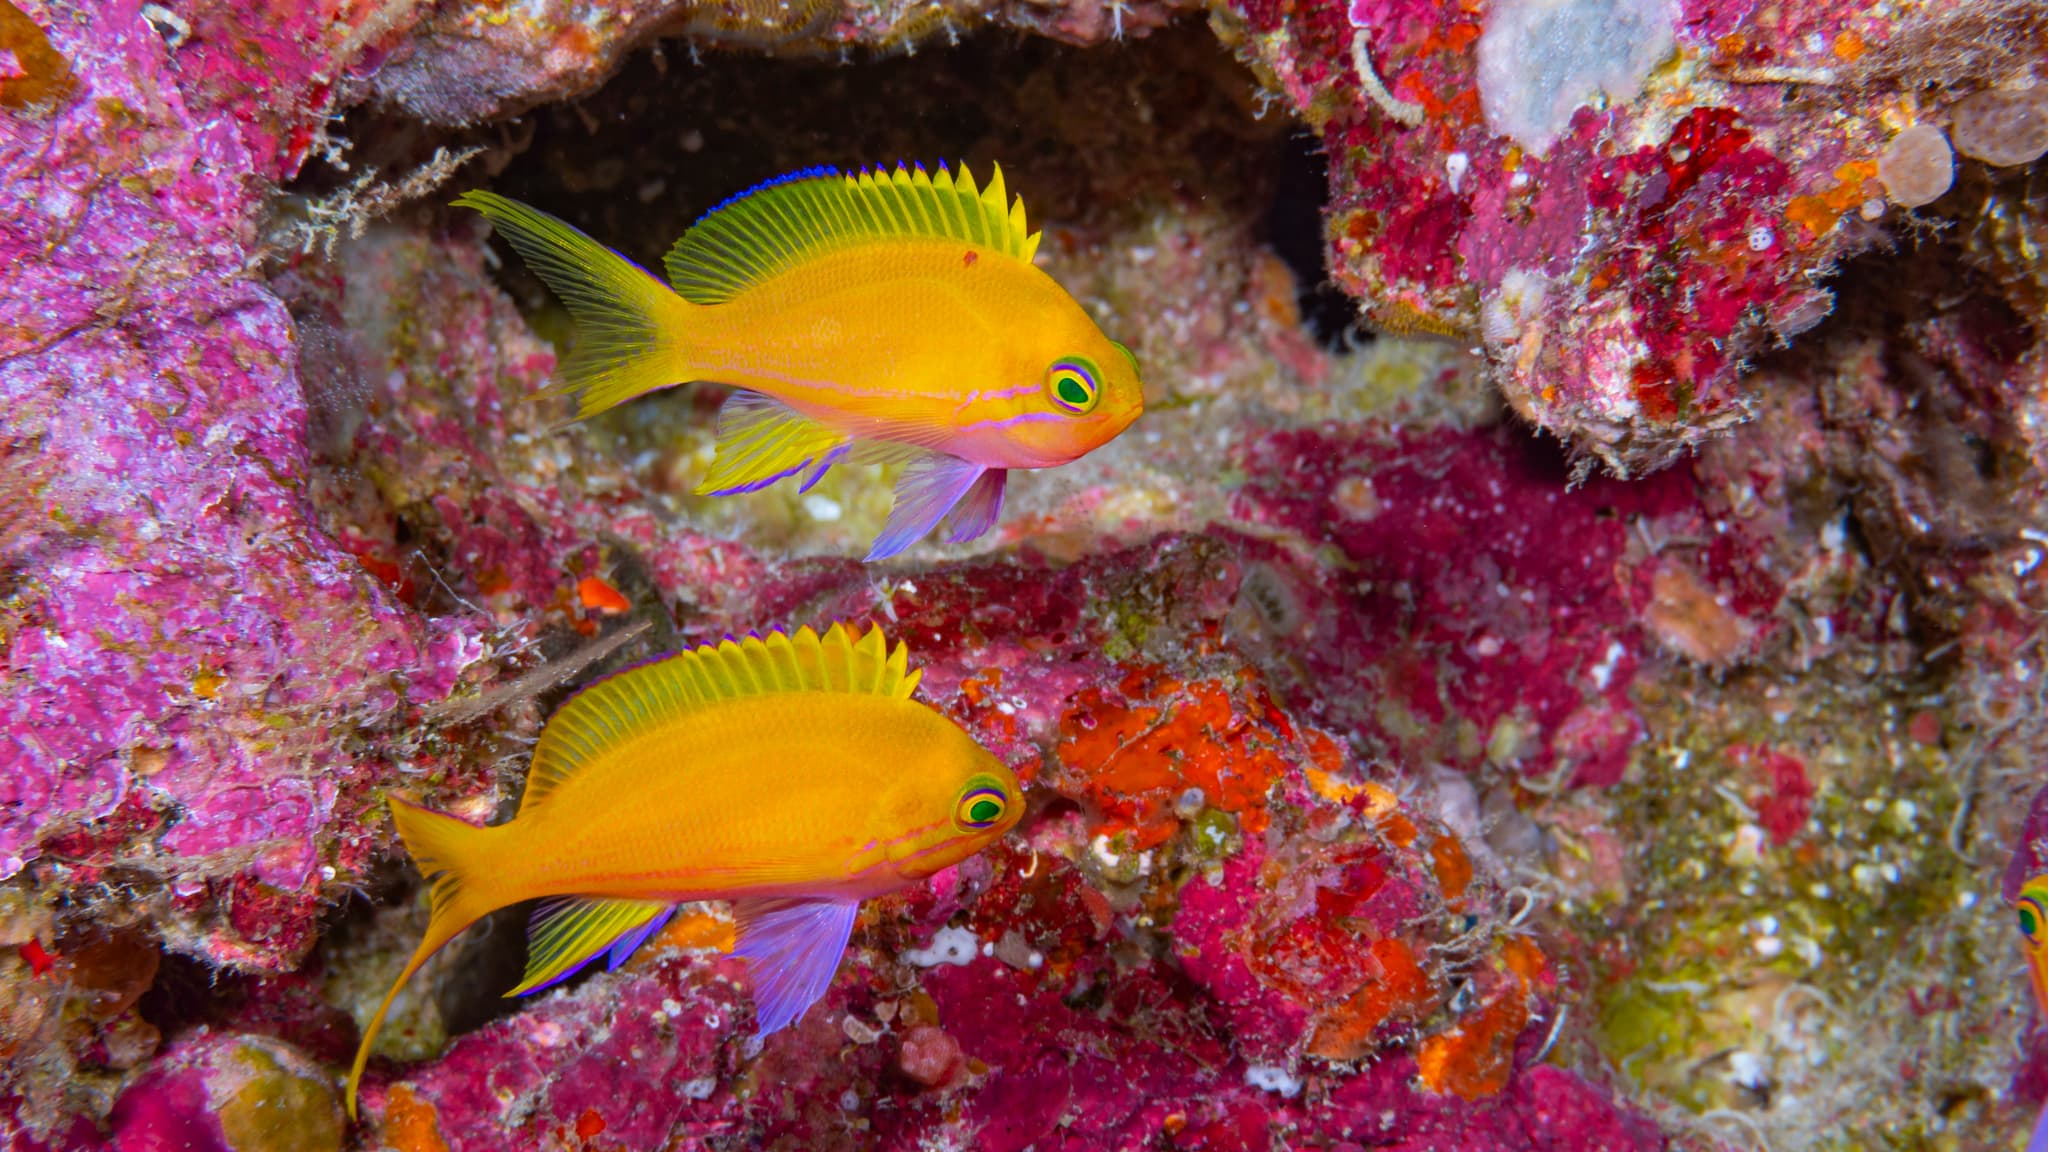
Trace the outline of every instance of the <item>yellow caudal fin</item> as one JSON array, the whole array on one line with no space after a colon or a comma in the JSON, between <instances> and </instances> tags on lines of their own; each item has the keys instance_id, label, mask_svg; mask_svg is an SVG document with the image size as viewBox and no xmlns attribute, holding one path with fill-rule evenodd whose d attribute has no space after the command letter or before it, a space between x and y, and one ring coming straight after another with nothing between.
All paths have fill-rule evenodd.
<instances>
[{"instance_id":1,"label":"yellow caudal fin","mask_svg":"<svg viewBox=\"0 0 2048 1152\"><path fill-rule=\"evenodd\" d=\"M355 1119L358 1088L371 1048L398 993L425 962L464 929L498 905L477 893L471 881L483 850L499 830L477 827L393 796L390 802L398 832L421 871L431 882L432 915L424 937L365 1028L347 1081L345 1101L349 1117Z\"/></svg>"},{"instance_id":2,"label":"yellow caudal fin","mask_svg":"<svg viewBox=\"0 0 2048 1152\"><path fill-rule=\"evenodd\" d=\"M641 395L692 380L682 341L692 306L658 279L560 219L519 202L485 191L470 191L453 202L481 212L563 302L577 322L576 346L559 368L556 381L542 395L575 395L580 419Z\"/></svg>"}]
</instances>

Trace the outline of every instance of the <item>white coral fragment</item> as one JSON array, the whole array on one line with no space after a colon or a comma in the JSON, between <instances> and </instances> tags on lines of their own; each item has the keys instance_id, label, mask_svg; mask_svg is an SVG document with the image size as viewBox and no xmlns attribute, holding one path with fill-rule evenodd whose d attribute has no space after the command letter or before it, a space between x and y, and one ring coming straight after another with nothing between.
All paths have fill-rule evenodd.
<instances>
[{"instance_id":1,"label":"white coral fragment","mask_svg":"<svg viewBox=\"0 0 2048 1152\"><path fill-rule=\"evenodd\" d=\"M1574 112L1603 93L1609 102L1625 102L1637 96L1650 73L1671 54L1675 46L1676 0L1500 0L1491 7L1478 47L1478 85L1484 114L1491 130L1514 139L1525 151L1540 155L1565 131Z\"/></svg>"}]
</instances>

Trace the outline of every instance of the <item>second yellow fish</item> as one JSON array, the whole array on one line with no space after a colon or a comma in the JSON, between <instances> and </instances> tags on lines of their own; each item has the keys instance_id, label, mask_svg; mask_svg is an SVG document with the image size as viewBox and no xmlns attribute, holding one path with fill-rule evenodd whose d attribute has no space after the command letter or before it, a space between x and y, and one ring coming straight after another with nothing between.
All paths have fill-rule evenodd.
<instances>
[{"instance_id":1,"label":"second yellow fish","mask_svg":"<svg viewBox=\"0 0 2048 1152\"><path fill-rule=\"evenodd\" d=\"M824 994L839 963L861 902L921 880L982 850L1015 826L1024 809L1012 772L944 714L911 698L920 674L907 668L907 647L889 648L878 628L859 638L837 624L820 637L808 629L698 648L625 671L582 690L553 715L540 736L517 815L505 825L481 827L392 798L396 828L431 885L432 913L424 938L364 1030L346 1088L350 1116L369 1051L400 988L435 951L494 909L534 899L526 977L510 996L547 988L601 955L615 968L666 921L679 901L729 900L736 923L736 952L750 964L759 1036L789 1025Z\"/></svg>"},{"instance_id":2,"label":"second yellow fish","mask_svg":"<svg viewBox=\"0 0 2048 1152\"><path fill-rule=\"evenodd\" d=\"M486 191L469 192L455 202L483 212L578 320L578 341L551 391L576 395L582 417L661 388L700 380L736 386L719 416L717 458L698 492L721 495L754 490L795 475L805 491L842 459L903 463L891 516L866 559L890 557L943 523L954 543L979 537L998 520L1008 470L1063 465L1110 441L1139 417L1143 405L1138 363L1126 347L1109 339L1066 290L1031 263L1040 234L1027 232L1021 200L1010 202L999 166L986 188L943 167L853 174L807 169L728 200L689 229L664 260L673 288L554 216Z\"/></svg>"}]
</instances>

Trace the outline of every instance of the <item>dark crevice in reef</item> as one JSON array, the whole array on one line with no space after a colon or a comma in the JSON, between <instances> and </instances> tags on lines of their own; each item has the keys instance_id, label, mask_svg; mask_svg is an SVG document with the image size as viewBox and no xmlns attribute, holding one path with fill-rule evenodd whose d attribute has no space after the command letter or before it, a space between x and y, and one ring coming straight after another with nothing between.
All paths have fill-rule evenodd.
<instances>
[{"instance_id":1,"label":"dark crevice in reef","mask_svg":"<svg viewBox=\"0 0 2048 1152\"><path fill-rule=\"evenodd\" d=\"M1277 188L1265 221L1271 248L1292 269L1298 284L1298 304L1303 320L1323 347L1343 353L1368 334L1357 323L1358 305L1329 280L1323 220L1329 193L1328 161L1318 137L1304 129L1290 134L1276 174Z\"/></svg>"},{"instance_id":2,"label":"dark crevice in reef","mask_svg":"<svg viewBox=\"0 0 2048 1152\"><path fill-rule=\"evenodd\" d=\"M1790 461L1792 505L1813 527L1838 515L1857 546L1912 591L1914 624L1931 646L1955 633L1972 600L1945 575L1954 565L1979 559L2018 540L2028 466L2018 412L2006 396L1976 382L2013 379L2041 330L2026 314L2033 282L2001 283L1979 256L1976 237L1966 231L1926 237L1849 261L1834 279L1835 309L1818 327L1758 364L1760 377L1814 382L1809 393L1767 391L1755 436L1774 427L1774 412L1812 405L1830 435Z\"/></svg>"},{"instance_id":3,"label":"dark crevice in reef","mask_svg":"<svg viewBox=\"0 0 2048 1152\"><path fill-rule=\"evenodd\" d=\"M1011 190L1023 195L1033 224L1094 231L1187 199L1235 199L1251 219L1271 196L1282 122L1255 120L1245 107L1251 79L1200 28L1182 28L1124 46L1084 50L996 35L973 37L956 48L858 65L719 57L686 64L675 54L644 53L602 90L575 104L537 111L530 144L494 183L495 189L558 213L651 266L689 224L725 198L788 171L822 164L850 169L901 162L966 162L984 179L992 162L1002 163Z\"/></svg>"},{"instance_id":4,"label":"dark crevice in reef","mask_svg":"<svg viewBox=\"0 0 2048 1152\"><path fill-rule=\"evenodd\" d=\"M291 191L302 200L333 194L373 167L391 180L420 169L440 146L485 148L440 189L404 211L451 228L475 228L475 214L446 205L463 190L485 186L556 214L651 270L688 226L725 199L776 176L820 164L850 169L907 162L968 164L984 182L996 162L1065 271L1102 266L1111 247L1174 238L1156 225L1193 221L1187 242L1224 253L1243 243L1271 242L1296 270L1316 335L1327 344L1349 323L1353 306L1324 289L1320 234L1324 184L1313 145L1290 143L1293 121L1259 114L1255 80L1201 25L1189 22L1136 41L1084 49L992 31L967 38L956 47L855 63L706 53L698 62L674 42L639 52L605 86L577 100L537 108L512 121L441 133L371 110L358 111L335 130L351 142L346 173L317 163ZM375 498L352 472L348 442L364 385L312 364L305 385L340 406L313 405L322 461L335 478L315 500ZM610 425L659 444L677 421L708 427L724 388L681 388L650 399ZM538 334L559 344L572 334L558 302L502 242L493 238L498 277ZM389 509L400 534L436 539L431 507ZM442 559L427 554L399 574L423 595L439 596L434 575ZM316 347L343 319L294 307Z\"/></svg>"},{"instance_id":5,"label":"dark crevice in reef","mask_svg":"<svg viewBox=\"0 0 2048 1152\"><path fill-rule=\"evenodd\" d=\"M956 47L854 64L708 54L696 63L672 44L639 53L604 87L579 100L535 109L516 121L440 136L363 111L342 125L337 135L358 142L351 170L410 171L441 145L480 145L491 151L462 170L434 200L443 203L461 189L484 185L553 212L651 269L691 222L726 198L787 172L820 164L852 169L905 162L967 162L981 178L1000 161L1012 192L1023 195L1032 225L1072 230L1086 243L1163 211L1181 213L1194 202L1237 220L1266 221L1309 290L1323 281L1319 219L1324 190L1312 158L1287 161L1289 120L1255 116L1254 81L1201 26L1188 23L1136 41L1083 50L994 32L969 37ZM523 302L540 303L546 295L517 261L509 261L504 281ZM312 171L293 191L311 197L347 183L345 173ZM1328 337L1349 320L1315 292L1317 335ZM1280 218L1269 211L1278 193L1288 198Z\"/></svg>"}]
</instances>

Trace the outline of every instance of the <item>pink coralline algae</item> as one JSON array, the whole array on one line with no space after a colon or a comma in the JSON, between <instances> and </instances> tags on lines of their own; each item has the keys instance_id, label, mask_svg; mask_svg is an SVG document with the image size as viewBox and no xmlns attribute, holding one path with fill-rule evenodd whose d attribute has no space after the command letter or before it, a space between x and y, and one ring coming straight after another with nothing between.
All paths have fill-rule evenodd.
<instances>
[{"instance_id":1,"label":"pink coralline algae","mask_svg":"<svg viewBox=\"0 0 2048 1152\"><path fill-rule=\"evenodd\" d=\"M281 968L309 944L325 876L364 859L335 838L354 823L387 759L339 752L360 735L402 721L406 707L441 697L482 650L475 623L416 618L308 519L304 409L288 312L253 278L255 193L276 157L252 150L255 128L188 99L166 42L136 3L112 3L81 23L62 6L23 6L77 72L77 90L39 114L0 110L0 260L7 269L9 318L0 331L0 400L9 412L7 468L25 514L10 524L1 637L7 686L0 714L0 877L33 868L48 882L85 891L111 866L148 877L174 909L165 933L223 963Z\"/></svg>"},{"instance_id":2,"label":"pink coralline algae","mask_svg":"<svg viewBox=\"0 0 2048 1152\"><path fill-rule=\"evenodd\" d=\"M1472 767L1489 758L1535 775L1603 785L1616 781L1641 730L1628 696L1643 657L1639 617L1652 637L1667 640L1687 606L1745 637L1729 651L1684 654L1730 658L1770 623L1782 582L1758 561L1759 539L1715 525L1684 468L1633 485L1598 480L1567 494L1540 480L1540 462L1520 448L1485 436L1354 438L1295 431L1254 444L1247 454L1252 479L1238 494L1238 514L1249 523L1327 538L1357 565L1344 582L1361 590L1332 604L1327 580L1274 555L1246 572L1252 604L1288 630L1317 637L1300 655L1308 681L1364 680L1373 689L1324 701L1317 721L1373 737L1405 757L1429 756ZM1682 577L1708 607L1672 605L1671 572ZM1673 538L1700 542L1685 549L1647 548L1645 542ZM1422 668L1455 668L1455 674L1420 677ZM1265 599L1278 596L1285 608L1277 613Z\"/></svg>"}]
</instances>

